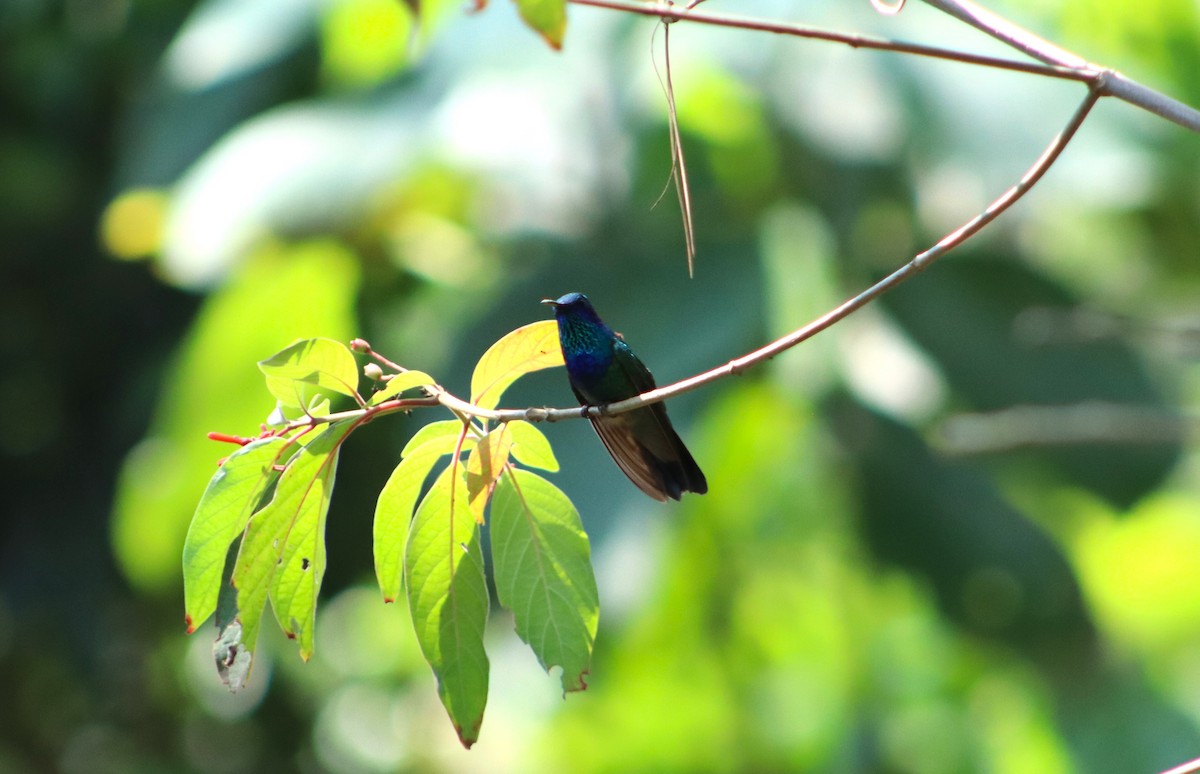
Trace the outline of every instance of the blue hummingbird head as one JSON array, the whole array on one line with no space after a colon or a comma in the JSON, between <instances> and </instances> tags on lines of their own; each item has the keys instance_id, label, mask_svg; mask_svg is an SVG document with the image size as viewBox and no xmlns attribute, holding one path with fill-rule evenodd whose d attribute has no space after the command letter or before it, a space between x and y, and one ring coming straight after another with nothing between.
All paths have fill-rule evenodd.
<instances>
[{"instance_id":1,"label":"blue hummingbird head","mask_svg":"<svg viewBox=\"0 0 1200 774\"><path fill-rule=\"evenodd\" d=\"M557 317L573 317L592 322L602 322L595 311L586 295L578 292L570 292L556 299L543 299L541 303L553 306Z\"/></svg>"},{"instance_id":2,"label":"blue hummingbird head","mask_svg":"<svg viewBox=\"0 0 1200 774\"><path fill-rule=\"evenodd\" d=\"M611 360L613 333L611 329L598 315L585 294L573 292L564 295L555 300L545 298L541 303L553 306L559 327L560 340L568 366L583 371L597 371L605 369Z\"/></svg>"},{"instance_id":3,"label":"blue hummingbird head","mask_svg":"<svg viewBox=\"0 0 1200 774\"><path fill-rule=\"evenodd\" d=\"M556 317L561 324L565 322L571 326L599 326L603 329L609 328L595 311L586 295L578 292L574 292L566 294L555 300L545 298L541 303L554 306Z\"/></svg>"}]
</instances>

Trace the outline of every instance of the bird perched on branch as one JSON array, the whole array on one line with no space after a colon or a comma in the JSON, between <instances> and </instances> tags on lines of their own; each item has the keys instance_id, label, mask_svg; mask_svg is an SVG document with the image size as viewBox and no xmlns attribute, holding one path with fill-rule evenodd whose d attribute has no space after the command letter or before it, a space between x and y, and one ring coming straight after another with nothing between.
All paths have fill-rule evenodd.
<instances>
[{"instance_id":1,"label":"bird perched on branch","mask_svg":"<svg viewBox=\"0 0 1200 774\"><path fill-rule=\"evenodd\" d=\"M541 302L554 306L562 351L571 387L581 405L599 406L633 397L656 387L651 373L619 336L598 315L586 296L580 293L569 293L555 300L546 299ZM670 423L664 404L660 402L617 415L592 417L592 425L615 461L632 482L655 500L680 499L683 492L706 493L707 487L705 476Z\"/></svg>"}]
</instances>

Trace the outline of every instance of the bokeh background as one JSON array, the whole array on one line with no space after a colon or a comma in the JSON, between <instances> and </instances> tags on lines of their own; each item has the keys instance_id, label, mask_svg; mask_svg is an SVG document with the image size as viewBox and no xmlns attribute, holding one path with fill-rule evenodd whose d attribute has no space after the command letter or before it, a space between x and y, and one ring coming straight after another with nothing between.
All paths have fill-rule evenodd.
<instances>
[{"instance_id":1,"label":"bokeh background","mask_svg":"<svg viewBox=\"0 0 1200 774\"><path fill-rule=\"evenodd\" d=\"M189 517L224 447L205 439L208 430L251 435L272 407L254 363L302 336L364 337L393 358L464 393L471 365L493 339L546 313L539 298L585 290L665 384L739 355L809 320L930 245L1016 181L1083 96L1073 84L752 33L673 26L673 76L694 194L699 256L688 280L677 206L671 191L666 104L654 65L663 38L650 20L572 6L565 50L556 54L520 24L507 0L474 15L447 0L3 0L0 4L0 687L0 771L481 771L1152 772L1200 755L1200 135L1106 100L1037 190L962 250L872 307L765 366L671 402L672 415L708 475L710 494L659 507L624 481L584 422L548 427L564 468L554 479L576 501L592 539L603 611L589 691L563 699L499 610L491 618L492 688L480 742L468 753L457 745L401 605L384 606L373 583L369 537L374 499L420 416L376 423L355 434L344 453L329 523L329 568L318 613L317 655L306 665L270 626L250 687L231 697L211 663L212 629L184 636L179 556ZM991 6L1079 53L1200 106L1200 8L1188 0L1012 0ZM888 19L863 2L711 1L703 7L1004 54L995 44L919 3ZM560 371L524 379L507 404L570 405Z\"/></svg>"}]
</instances>

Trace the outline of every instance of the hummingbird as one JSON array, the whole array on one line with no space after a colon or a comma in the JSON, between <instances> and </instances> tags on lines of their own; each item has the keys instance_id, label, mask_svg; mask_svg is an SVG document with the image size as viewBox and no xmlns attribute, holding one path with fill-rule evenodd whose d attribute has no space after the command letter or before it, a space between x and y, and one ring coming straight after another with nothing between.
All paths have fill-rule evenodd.
<instances>
[{"instance_id":1,"label":"hummingbird","mask_svg":"<svg viewBox=\"0 0 1200 774\"><path fill-rule=\"evenodd\" d=\"M604 405L633 397L657 387L651 373L620 336L602 320L583 293L567 293L556 300L546 299L541 302L554 307L562 352L571 388L582 406ZM705 493L708 489L705 476L672 426L662 402L617 415L590 417L593 427L618 466L637 487L655 500L680 499L683 492Z\"/></svg>"}]
</instances>

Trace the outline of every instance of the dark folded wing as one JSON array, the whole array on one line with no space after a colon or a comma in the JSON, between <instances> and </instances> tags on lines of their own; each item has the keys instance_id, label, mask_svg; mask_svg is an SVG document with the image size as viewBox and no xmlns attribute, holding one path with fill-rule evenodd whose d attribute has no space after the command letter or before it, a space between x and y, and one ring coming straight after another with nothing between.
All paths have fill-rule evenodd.
<instances>
[{"instance_id":1,"label":"dark folded wing","mask_svg":"<svg viewBox=\"0 0 1200 774\"><path fill-rule=\"evenodd\" d=\"M593 419L593 426L614 460L631 481L650 497L660 501L670 498L679 500L685 491L703 493L708 490L704 475L671 425L664 406L660 403L620 415ZM622 340L615 339L613 343L614 361L625 377L623 381L633 388L629 393L621 396L606 396L609 402L655 389L654 377ZM581 403L589 402L579 389L571 385Z\"/></svg>"},{"instance_id":2,"label":"dark folded wing","mask_svg":"<svg viewBox=\"0 0 1200 774\"><path fill-rule=\"evenodd\" d=\"M642 445L631 431L623 415L592 420L592 424L611 456L625 474L637 487L651 497L659 501L666 501L670 495L679 500L678 486L674 488L676 493L672 494L668 488L660 465L643 449Z\"/></svg>"}]
</instances>

